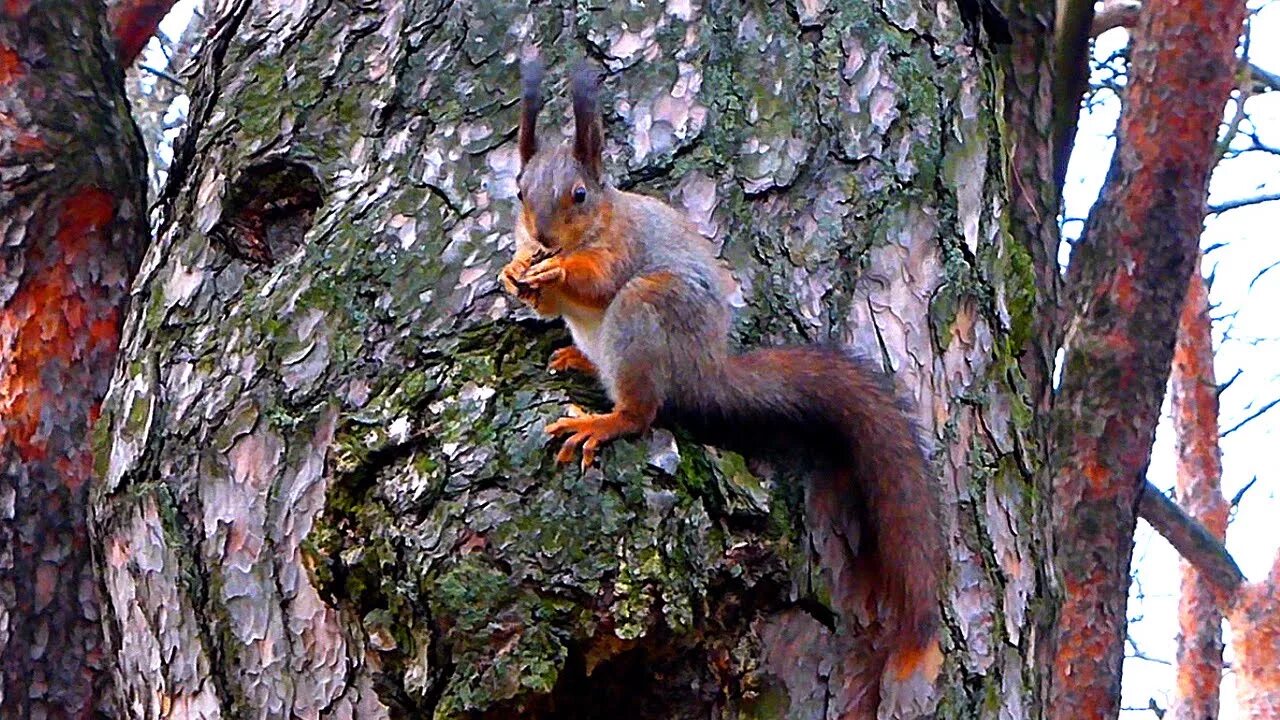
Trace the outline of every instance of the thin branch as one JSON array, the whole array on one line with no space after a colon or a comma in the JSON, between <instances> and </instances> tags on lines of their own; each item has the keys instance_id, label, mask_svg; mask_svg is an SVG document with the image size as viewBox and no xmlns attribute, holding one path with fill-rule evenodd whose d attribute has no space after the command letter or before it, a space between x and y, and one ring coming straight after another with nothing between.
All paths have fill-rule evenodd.
<instances>
[{"instance_id":1,"label":"thin branch","mask_svg":"<svg viewBox=\"0 0 1280 720\"><path fill-rule=\"evenodd\" d=\"M1244 496L1257 482L1258 478L1256 475L1235 494L1230 502L1230 507L1234 508L1238 507Z\"/></svg>"},{"instance_id":2,"label":"thin branch","mask_svg":"<svg viewBox=\"0 0 1280 720\"><path fill-rule=\"evenodd\" d=\"M1247 117L1245 108L1246 102L1251 95L1250 90L1251 85L1248 71L1246 67L1242 66L1238 73L1237 92L1234 97L1235 111L1217 147L1217 158L1219 162L1229 151L1232 143L1240 131L1241 124ZM1249 60L1251 47L1251 19L1246 19L1243 36L1242 49L1242 64L1246 66Z\"/></svg>"},{"instance_id":3,"label":"thin branch","mask_svg":"<svg viewBox=\"0 0 1280 720\"><path fill-rule=\"evenodd\" d=\"M1196 520L1190 517L1172 500L1148 481L1142 490L1139 506L1139 515L1176 548L1181 556L1198 569L1206 579L1231 596L1246 578L1224 546Z\"/></svg>"},{"instance_id":4,"label":"thin branch","mask_svg":"<svg viewBox=\"0 0 1280 720\"><path fill-rule=\"evenodd\" d=\"M1172 667L1174 663L1166 659L1155 657L1139 651L1135 651L1130 653L1129 657L1164 666Z\"/></svg>"},{"instance_id":5,"label":"thin branch","mask_svg":"<svg viewBox=\"0 0 1280 720\"><path fill-rule=\"evenodd\" d=\"M1248 67L1254 84L1254 92L1270 90L1280 91L1280 75L1270 72L1251 62Z\"/></svg>"},{"instance_id":6,"label":"thin branch","mask_svg":"<svg viewBox=\"0 0 1280 720\"><path fill-rule=\"evenodd\" d=\"M1229 379L1219 385L1216 392L1219 397L1228 390L1243 373L1243 369L1237 369L1234 375Z\"/></svg>"},{"instance_id":7,"label":"thin branch","mask_svg":"<svg viewBox=\"0 0 1280 720\"><path fill-rule=\"evenodd\" d=\"M178 78L160 69L145 65L140 65L138 68L159 78L169 82L178 88L185 90L185 84Z\"/></svg>"},{"instance_id":8,"label":"thin branch","mask_svg":"<svg viewBox=\"0 0 1280 720\"><path fill-rule=\"evenodd\" d=\"M1239 422L1234 426L1220 434L1221 439L1240 429L1245 425L1255 419L1256 419L1276 406L1280 403L1280 397L1269 402L1253 413Z\"/></svg>"},{"instance_id":9,"label":"thin branch","mask_svg":"<svg viewBox=\"0 0 1280 720\"><path fill-rule=\"evenodd\" d=\"M1270 193L1247 198L1240 198L1209 206L1208 212L1212 214L1220 214L1232 210L1253 205L1280 200L1280 193Z\"/></svg>"},{"instance_id":10,"label":"thin branch","mask_svg":"<svg viewBox=\"0 0 1280 720\"><path fill-rule=\"evenodd\" d=\"M1256 283L1270 271L1280 266L1280 261L1276 261L1259 271L1249 283L1248 288L1251 290Z\"/></svg>"}]
</instances>

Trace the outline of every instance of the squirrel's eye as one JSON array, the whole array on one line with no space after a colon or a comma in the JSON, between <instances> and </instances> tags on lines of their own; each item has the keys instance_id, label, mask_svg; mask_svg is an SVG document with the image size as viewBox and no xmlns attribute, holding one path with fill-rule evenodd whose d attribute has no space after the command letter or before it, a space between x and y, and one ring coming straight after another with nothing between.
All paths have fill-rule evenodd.
<instances>
[{"instance_id":1,"label":"squirrel's eye","mask_svg":"<svg viewBox=\"0 0 1280 720\"><path fill-rule=\"evenodd\" d=\"M523 202L523 194L522 190L518 190L517 193L517 197L518 201Z\"/></svg>"},{"instance_id":2,"label":"squirrel's eye","mask_svg":"<svg viewBox=\"0 0 1280 720\"><path fill-rule=\"evenodd\" d=\"M582 186L578 186L573 189L572 195L574 203L580 204L585 201L587 194L586 188Z\"/></svg>"}]
</instances>

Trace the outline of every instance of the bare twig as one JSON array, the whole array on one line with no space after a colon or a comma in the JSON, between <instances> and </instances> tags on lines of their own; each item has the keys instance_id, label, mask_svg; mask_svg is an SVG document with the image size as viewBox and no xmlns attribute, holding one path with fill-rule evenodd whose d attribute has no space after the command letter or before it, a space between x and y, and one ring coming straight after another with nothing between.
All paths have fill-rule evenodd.
<instances>
[{"instance_id":1,"label":"bare twig","mask_svg":"<svg viewBox=\"0 0 1280 720\"><path fill-rule=\"evenodd\" d=\"M1244 496L1257 482L1258 478L1256 475L1235 494L1230 502L1230 506L1233 508L1238 507Z\"/></svg>"},{"instance_id":2,"label":"bare twig","mask_svg":"<svg viewBox=\"0 0 1280 720\"><path fill-rule=\"evenodd\" d=\"M1234 426L1221 433L1220 437L1225 437L1234 432L1240 429L1248 423L1264 414L1279 404L1280 404L1280 398L1276 398L1262 406L1262 407L1242 420Z\"/></svg>"},{"instance_id":3,"label":"bare twig","mask_svg":"<svg viewBox=\"0 0 1280 720\"><path fill-rule=\"evenodd\" d=\"M1255 284L1270 271L1280 266L1280 261L1275 261L1258 272L1250 282L1247 288L1252 289Z\"/></svg>"},{"instance_id":4,"label":"bare twig","mask_svg":"<svg viewBox=\"0 0 1280 720\"><path fill-rule=\"evenodd\" d=\"M1229 152L1232 143L1240 131L1241 124L1246 118L1245 106L1250 94L1251 83L1246 67L1249 60L1251 47L1251 19L1246 19L1243 36L1242 47L1242 67L1238 73L1237 90L1234 96L1235 111L1228 123L1227 128L1218 144L1216 153L1219 161Z\"/></svg>"},{"instance_id":5,"label":"bare twig","mask_svg":"<svg viewBox=\"0 0 1280 720\"><path fill-rule=\"evenodd\" d=\"M1219 397L1234 384L1237 379L1242 375L1243 370L1237 369L1234 375L1230 379L1220 384L1217 389L1217 394Z\"/></svg>"},{"instance_id":6,"label":"bare twig","mask_svg":"<svg viewBox=\"0 0 1280 720\"><path fill-rule=\"evenodd\" d=\"M1248 66L1254 85L1253 89L1254 93L1269 90L1280 91L1280 75L1270 72L1252 63Z\"/></svg>"},{"instance_id":7,"label":"bare twig","mask_svg":"<svg viewBox=\"0 0 1280 720\"><path fill-rule=\"evenodd\" d=\"M139 65L139 69L169 82L180 89L185 90L185 84L178 78L160 69L147 65Z\"/></svg>"}]
</instances>

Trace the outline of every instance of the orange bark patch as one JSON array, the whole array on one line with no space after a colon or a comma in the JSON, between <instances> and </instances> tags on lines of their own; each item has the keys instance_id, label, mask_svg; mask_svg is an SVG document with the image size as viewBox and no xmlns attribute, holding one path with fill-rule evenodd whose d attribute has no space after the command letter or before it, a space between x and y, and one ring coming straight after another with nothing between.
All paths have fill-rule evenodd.
<instances>
[{"instance_id":1,"label":"orange bark patch","mask_svg":"<svg viewBox=\"0 0 1280 720\"><path fill-rule=\"evenodd\" d=\"M93 289L83 285L74 272L100 232L114 215L114 202L108 193L92 188L79 191L66 200L43 268L22 282L0 315L0 347L11 348L11 356L0 368L0 445L12 444L25 463L40 460L47 455L48 439L41 428L44 414L58 412L62 394L45 389L45 375L56 368L65 374L92 353L113 354L119 338L119 309L103 308ZM62 476L67 483L78 486L88 475L88 460L63 468L70 471Z\"/></svg>"},{"instance_id":2,"label":"orange bark patch","mask_svg":"<svg viewBox=\"0 0 1280 720\"><path fill-rule=\"evenodd\" d=\"M1059 645L1053 670L1055 688L1072 688L1069 707L1053 706L1056 718L1100 718L1112 716L1119 685L1117 658L1112 661L1110 649L1118 639L1115 635L1122 627L1115 618L1099 617L1099 607L1068 604L1063 609L1059 622ZM1067 578L1065 591L1069 598L1107 597L1112 594L1116 578L1104 567L1094 565L1086 577Z\"/></svg>"},{"instance_id":3,"label":"orange bark patch","mask_svg":"<svg viewBox=\"0 0 1280 720\"><path fill-rule=\"evenodd\" d=\"M47 148L47 144L38 135L31 133L20 133L16 138L14 142L14 147L17 152L22 153L29 153L42 151Z\"/></svg>"},{"instance_id":4,"label":"orange bark patch","mask_svg":"<svg viewBox=\"0 0 1280 720\"><path fill-rule=\"evenodd\" d=\"M0 46L0 85L5 85L21 77L23 73L23 67L21 59L13 49L4 46Z\"/></svg>"},{"instance_id":5,"label":"orange bark patch","mask_svg":"<svg viewBox=\"0 0 1280 720\"><path fill-rule=\"evenodd\" d=\"M1096 457L1089 457L1082 467L1083 476L1088 480L1091 489L1095 492L1101 492L1110 487L1112 480L1110 471L1104 466L1098 462Z\"/></svg>"},{"instance_id":6,"label":"orange bark patch","mask_svg":"<svg viewBox=\"0 0 1280 720\"><path fill-rule=\"evenodd\" d=\"M1239 601L1229 616L1232 630L1232 648L1235 656L1236 686L1238 700L1244 717L1259 718L1280 718L1280 605L1275 601L1280 588L1280 556L1276 565L1267 581L1246 586L1241 591Z\"/></svg>"},{"instance_id":7,"label":"orange bark patch","mask_svg":"<svg viewBox=\"0 0 1280 720\"><path fill-rule=\"evenodd\" d=\"M3 8L6 15L12 19L20 19L26 15L32 4L31 0L4 0Z\"/></svg>"},{"instance_id":8,"label":"orange bark patch","mask_svg":"<svg viewBox=\"0 0 1280 720\"><path fill-rule=\"evenodd\" d=\"M1132 313L1140 297L1136 291L1133 274L1126 268L1122 268L1117 272L1111 292L1112 297L1117 307L1127 313Z\"/></svg>"}]
</instances>

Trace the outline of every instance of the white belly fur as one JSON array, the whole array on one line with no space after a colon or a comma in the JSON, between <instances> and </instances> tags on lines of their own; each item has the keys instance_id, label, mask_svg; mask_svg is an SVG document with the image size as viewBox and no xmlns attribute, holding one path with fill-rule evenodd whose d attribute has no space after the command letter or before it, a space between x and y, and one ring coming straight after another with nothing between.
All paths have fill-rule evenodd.
<instances>
[{"instance_id":1,"label":"white belly fur","mask_svg":"<svg viewBox=\"0 0 1280 720\"><path fill-rule=\"evenodd\" d=\"M571 333L575 345L581 351L598 367L602 367L602 329L603 311L579 306L570 306L562 308L562 315Z\"/></svg>"}]
</instances>

